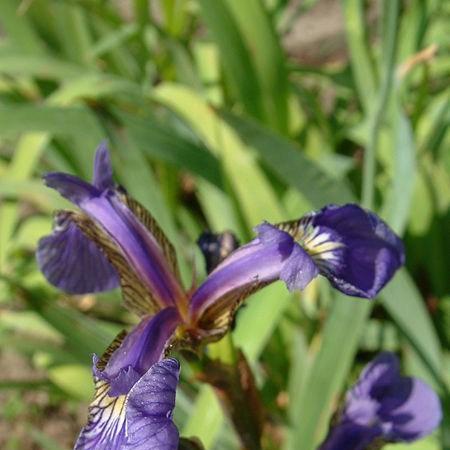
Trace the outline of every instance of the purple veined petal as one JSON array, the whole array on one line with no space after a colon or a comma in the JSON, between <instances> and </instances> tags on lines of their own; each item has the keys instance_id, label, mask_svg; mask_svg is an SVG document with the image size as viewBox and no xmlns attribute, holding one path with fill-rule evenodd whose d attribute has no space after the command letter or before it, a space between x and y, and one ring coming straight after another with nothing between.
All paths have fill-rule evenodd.
<instances>
[{"instance_id":1,"label":"purple veined petal","mask_svg":"<svg viewBox=\"0 0 450 450\"><path fill-rule=\"evenodd\" d=\"M121 395L117 397L109 397L109 384L103 380L96 380L96 392L94 400L91 405L88 423L82 430L75 445L73 450L177 450L179 437L177 429L172 420L172 413L175 403L175 397L179 374L179 365L176 360L169 358L155 363L133 386L128 395Z\"/></svg>"},{"instance_id":2,"label":"purple veined petal","mask_svg":"<svg viewBox=\"0 0 450 450\"><path fill-rule=\"evenodd\" d=\"M113 398L108 395L109 387L108 382L101 380L96 380L95 387L95 394L94 399L89 408L89 416L87 425L82 429L74 446L74 450L122 450L126 439L126 403L127 399L125 395Z\"/></svg>"},{"instance_id":3,"label":"purple veined petal","mask_svg":"<svg viewBox=\"0 0 450 450\"><path fill-rule=\"evenodd\" d=\"M129 393L127 404L127 440L122 450L177 450L179 441L179 433L172 419L172 415L175 404L176 389L179 377L179 364L174 358L167 358L152 366L148 372L139 380Z\"/></svg>"},{"instance_id":4,"label":"purple veined petal","mask_svg":"<svg viewBox=\"0 0 450 450\"><path fill-rule=\"evenodd\" d=\"M45 277L55 286L71 294L81 294L104 291L116 288L119 284L117 273L96 245L91 241L71 222L67 213L63 211L55 215L55 224L52 233L39 241L36 256L38 264Z\"/></svg>"},{"instance_id":5,"label":"purple veined petal","mask_svg":"<svg viewBox=\"0 0 450 450\"><path fill-rule=\"evenodd\" d=\"M317 271L311 259L294 241L290 235L267 223L264 223L257 227L258 237L249 243L239 248L223 261L207 278L192 295L190 305L190 314L194 321L201 317L209 307L214 309L214 314L218 316L226 309L232 310L235 302L250 294L257 289L281 278L285 281L290 289L301 289L316 275Z\"/></svg>"},{"instance_id":6,"label":"purple veined petal","mask_svg":"<svg viewBox=\"0 0 450 450\"><path fill-rule=\"evenodd\" d=\"M349 204L341 206L330 205L317 212L306 215L296 223L291 222L279 225L280 229L289 230L294 237L311 256L319 267L321 273L328 278L337 289L348 295L366 298L373 298L392 277L397 269L404 264L404 250L402 242L388 226L377 216L373 212L368 212L355 204Z\"/></svg>"},{"instance_id":7,"label":"purple veined petal","mask_svg":"<svg viewBox=\"0 0 450 450\"><path fill-rule=\"evenodd\" d=\"M183 298L185 294L155 238L133 214L127 206L123 204L116 192L112 191L107 191L99 197L90 199L80 204L81 209L100 224L121 249L129 263L142 280L147 283L150 290L162 302L162 307L173 305L178 299Z\"/></svg>"},{"instance_id":8,"label":"purple veined petal","mask_svg":"<svg viewBox=\"0 0 450 450\"><path fill-rule=\"evenodd\" d=\"M110 155L106 142L102 142L97 149L95 154L93 179L92 183L95 187L101 191L114 188L115 184L113 180L113 173Z\"/></svg>"},{"instance_id":9,"label":"purple veined petal","mask_svg":"<svg viewBox=\"0 0 450 450\"><path fill-rule=\"evenodd\" d=\"M145 318L127 335L118 349L112 354L103 371L97 371L97 376L108 381L110 387L109 396L117 396L123 394L127 394L136 381L136 378L140 378L154 364L161 359L173 336L175 329L180 323L180 318L175 308L166 308L152 317Z\"/></svg>"}]
</instances>

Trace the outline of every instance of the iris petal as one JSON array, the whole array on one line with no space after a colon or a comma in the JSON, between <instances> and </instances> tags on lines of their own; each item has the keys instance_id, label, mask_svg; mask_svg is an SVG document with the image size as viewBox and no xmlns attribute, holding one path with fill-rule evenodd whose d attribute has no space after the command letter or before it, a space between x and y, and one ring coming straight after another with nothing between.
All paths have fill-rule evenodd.
<instances>
[{"instance_id":1,"label":"iris petal","mask_svg":"<svg viewBox=\"0 0 450 450\"><path fill-rule=\"evenodd\" d=\"M43 238L39 242L36 254L38 263L45 276L52 284L65 291L72 294L81 294L108 290L118 287L119 283L117 273L96 245L84 235L70 219L68 213L60 211L55 218L55 225L52 234Z\"/></svg>"},{"instance_id":2,"label":"iris petal","mask_svg":"<svg viewBox=\"0 0 450 450\"><path fill-rule=\"evenodd\" d=\"M392 277L395 272L404 262L404 251L402 242L388 226L376 215L363 209L354 203L341 206L330 205L317 212L306 215L298 221L279 224L279 228L291 234L311 256L319 267L321 274L327 277L334 287L346 294L366 298L373 298Z\"/></svg>"},{"instance_id":3,"label":"iris petal","mask_svg":"<svg viewBox=\"0 0 450 450\"><path fill-rule=\"evenodd\" d=\"M382 441L413 441L431 433L439 424L442 418L442 410L438 397L431 388L422 381L416 378L401 376L399 369L399 362L395 355L387 352L382 353L365 368L355 386L347 393L345 406L339 420L319 450L366 449L376 439Z\"/></svg>"},{"instance_id":4,"label":"iris petal","mask_svg":"<svg viewBox=\"0 0 450 450\"><path fill-rule=\"evenodd\" d=\"M114 188L113 173L111 161L110 156L106 142L102 142L96 150L94 164L93 185L102 191Z\"/></svg>"},{"instance_id":5,"label":"iris petal","mask_svg":"<svg viewBox=\"0 0 450 450\"><path fill-rule=\"evenodd\" d=\"M116 397L109 396L109 385L106 381L97 379L95 398L90 407L90 413L88 424L83 428L73 450L177 450L179 437L177 429L172 420L172 414L175 403L175 396L179 373L179 365L176 360L169 358L155 363L135 384L127 396L123 395Z\"/></svg>"},{"instance_id":6,"label":"iris petal","mask_svg":"<svg viewBox=\"0 0 450 450\"><path fill-rule=\"evenodd\" d=\"M123 450L177 450L179 437L178 431L172 420L172 414L175 404L175 397L179 374L179 364L174 358L168 358L154 365L135 385L130 392L127 403L127 440Z\"/></svg>"}]
</instances>

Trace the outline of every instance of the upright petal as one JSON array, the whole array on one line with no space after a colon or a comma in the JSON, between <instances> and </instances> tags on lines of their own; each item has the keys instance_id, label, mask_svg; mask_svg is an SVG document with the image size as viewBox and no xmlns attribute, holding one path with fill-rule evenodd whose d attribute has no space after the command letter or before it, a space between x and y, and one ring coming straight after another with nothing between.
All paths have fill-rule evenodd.
<instances>
[{"instance_id":1,"label":"upright petal","mask_svg":"<svg viewBox=\"0 0 450 450\"><path fill-rule=\"evenodd\" d=\"M106 142L102 142L99 146L96 151L94 163L93 184L95 187L102 191L114 188L113 173L110 155Z\"/></svg>"},{"instance_id":2,"label":"upright petal","mask_svg":"<svg viewBox=\"0 0 450 450\"><path fill-rule=\"evenodd\" d=\"M392 277L395 272L404 262L404 250L402 242L382 220L372 212L368 212L355 204L349 204L342 206L330 205L317 212L306 215L298 221L282 223L277 227L290 233L311 256L320 268L320 272L327 277L334 286L345 294L355 296L367 298L373 298Z\"/></svg>"},{"instance_id":3,"label":"upright petal","mask_svg":"<svg viewBox=\"0 0 450 450\"><path fill-rule=\"evenodd\" d=\"M70 213L62 211L55 216L53 233L39 240L36 256L39 265L46 278L54 285L66 292L73 294L81 294L108 290L118 287L119 281L116 271L96 245L84 235L70 219Z\"/></svg>"},{"instance_id":4,"label":"upright petal","mask_svg":"<svg viewBox=\"0 0 450 450\"><path fill-rule=\"evenodd\" d=\"M178 449L179 433L172 419L172 415L175 404L175 398L179 375L179 363L172 357L155 364L151 368L130 391L127 403L127 440L122 450L174 450Z\"/></svg>"},{"instance_id":5,"label":"upright petal","mask_svg":"<svg viewBox=\"0 0 450 450\"><path fill-rule=\"evenodd\" d=\"M227 231L220 233L213 233L208 231L201 234L197 241L198 246L202 252L205 259L206 270L208 274L214 269L231 253L238 248L239 242L233 232Z\"/></svg>"}]
</instances>

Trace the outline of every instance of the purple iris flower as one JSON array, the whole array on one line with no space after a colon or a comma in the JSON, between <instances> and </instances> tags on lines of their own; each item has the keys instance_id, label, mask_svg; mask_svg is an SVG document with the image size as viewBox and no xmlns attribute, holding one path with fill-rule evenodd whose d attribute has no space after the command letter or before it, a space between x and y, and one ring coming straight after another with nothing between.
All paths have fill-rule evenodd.
<instances>
[{"instance_id":1,"label":"purple iris flower","mask_svg":"<svg viewBox=\"0 0 450 450\"><path fill-rule=\"evenodd\" d=\"M413 441L421 438L431 433L440 423L442 416L441 405L438 397L428 385L419 379L411 377L401 376L399 369L399 362L395 355L386 352L381 354L365 367L357 383L347 393L344 407L337 424L330 430L329 434L319 450L365 450L376 441L383 442Z\"/></svg>"},{"instance_id":2,"label":"purple iris flower","mask_svg":"<svg viewBox=\"0 0 450 450\"><path fill-rule=\"evenodd\" d=\"M92 185L69 174L51 173L44 177L45 183L79 207L80 212L62 211L56 214L54 231L38 243L37 259L43 273L50 282L65 291L77 294L102 291L121 286L125 305L140 317L141 321L128 336L115 342L100 360L94 360L94 375L97 385L97 393L91 408L89 423L81 433L76 450L95 448L99 450L136 449L145 448L130 437L134 429L159 425L158 431L153 434L155 441L147 439L145 449L171 449L177 446L178 438L170 418L178 369L173 361L164 359L166 353L176 345L194 347L201 343L219 339L228 331L236 309L251 293L274 281L284 280L289 290L302 289L318 274L325 275L338 290L350 295L368 298L374 297L404 262L403 246L399 238L375 215L355 205L328 206L299 220L275 225L264 223L256 227L258 237L233 251L236 242L223 236L217 238L217 244L229 243L225 250L214 245L214 235L199 242L211 267L218 263L199 287L186 292L180 281L175 251L151 215L113 182L110 157L106 146L102 144L96 152ZM155 392L157 385L167 394L167 401L146 404L138 402L142 391ZM136 413L138 404L143 407Z\"/></svg>"}]
</instances>

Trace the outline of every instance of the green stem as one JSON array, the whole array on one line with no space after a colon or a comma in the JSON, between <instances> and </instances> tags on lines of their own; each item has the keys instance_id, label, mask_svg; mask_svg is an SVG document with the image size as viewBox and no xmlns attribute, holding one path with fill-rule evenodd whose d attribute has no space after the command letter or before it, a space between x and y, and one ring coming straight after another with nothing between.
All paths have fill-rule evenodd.
<instances>
[{"instance_id":1,"label":"green stem","mask_svg":"<svg viewBox=\"0 0 450 450\"><path fill-rule=\"evenodd\" d=\"M362 203L366 208L373 208L375 187L376 161L376 152L381 128L388 103L393 81L396 49L397 25L399 6L398 0L383 0L383 11L385 18L385 31L386 35L384 40L385 44L383 51L385 58L383 65L381 86L377 96L377 102L370 121L369 136L369 141L365 152L363 168Z\"/></svg>"}]
</instances>

